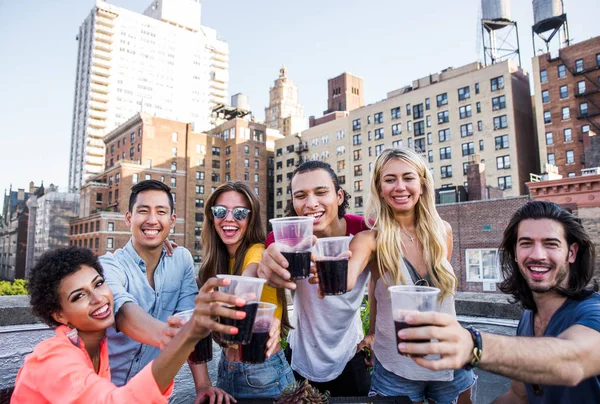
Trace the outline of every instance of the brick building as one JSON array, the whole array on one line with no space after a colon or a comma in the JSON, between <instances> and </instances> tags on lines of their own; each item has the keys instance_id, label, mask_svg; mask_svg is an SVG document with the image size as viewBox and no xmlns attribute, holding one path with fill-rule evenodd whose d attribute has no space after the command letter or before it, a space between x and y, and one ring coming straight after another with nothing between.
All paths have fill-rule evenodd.
<instances>
[{"instance_id":1,"label":"brick building","mask_svg":"<svg viewBox=\"0 0 600 404\"><path fill-rule=\"evenodd\" d=\"M221 183L231 180L249 181L262 202L261 215L266 224L268 218L267 201L273 170L273 145L275 139L281 137L278 132L268 129L262 124L235 117L216 127L207 133L195 133L190 124L149 116L142 113L135 116L105 137L106 149L106 170L81 187L80 217L70 222L70 244L91 248L97 255L122 247L131 236L123 215L127 211L131 187L140 181L148 179L160 180L171 187L175 202L176 224L171 233L171 239L190 250L196 262L201 260L200 238L204 219L204 203L209 194Z\"/></svg>"},{"instance_id":2,"label":"brick building","mask_svg":"<svg viewBox=\"0 0 600 404\"><path fill-rule=\"evenodd\" d=\"M534 95L540 159L543 169L546 163L557 166L561 175L568 177L580 175L580 169L598 166L600 162L600 145L594 137L600 133L600 36L560 49L557 57L549 53L533 58Z\"/></svg>"}]
</instances>

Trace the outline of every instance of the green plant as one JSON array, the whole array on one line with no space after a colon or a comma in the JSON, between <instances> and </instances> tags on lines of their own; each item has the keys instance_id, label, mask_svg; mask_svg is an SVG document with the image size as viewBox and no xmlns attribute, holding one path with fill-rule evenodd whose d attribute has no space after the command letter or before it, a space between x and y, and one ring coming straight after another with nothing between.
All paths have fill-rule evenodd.
<instances>
[{"instance_id":1,"label":"green plant","mask_svg":"<svg viewBox=\"0 0 600 404\"><path fill-rule=\"evenodd\" d=\"M0 296L13 295L27 295L28 293L27 288L27 284L26 280L22 279L17 279L12 282L6 281L0 281Z\"/></svg>"},{"instance_id":2,"label":"green plant","mask_svg":"<svg viewBox=\"0 0 600 404\"><path fill-rule=\"evenodd\" d=\"M367 335L369 333L370 317L370 303L367 297L363 297L363 299L360 310L360 316L364 335Z\"/></svg>"}]
</instances>

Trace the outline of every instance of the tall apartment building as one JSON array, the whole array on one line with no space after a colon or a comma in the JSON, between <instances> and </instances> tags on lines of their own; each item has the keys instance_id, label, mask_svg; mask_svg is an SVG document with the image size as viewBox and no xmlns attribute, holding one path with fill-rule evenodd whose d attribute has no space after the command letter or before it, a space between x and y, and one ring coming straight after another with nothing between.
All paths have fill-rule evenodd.
<instances>
[{"instance_id":1,"label":"tall apartment building","mask_svg":"<svg viewBox=\"0 0 600 404\"><path fill-rule=\"evenodd\" d=\"M46 251L69 245L69 221L78 216L79 206L79 193L60 192L58 188L52 184L47 189L42 186L33 194L29 198L26 202L29 210L29 219L27 235L27 246L25 268L26 274L35 265L42 254Z\"/></svg>"},{"instance_id":2,"label":"tall apartment building","mask_svg":"<svg viewBox=\"0 0 600 404\"><path fill-rule=\"evenodd\" d=\"M201 249L200 238L205 216L204 209L205 200L215 188L225 181L234 180L248 181L258 195L262 205L260 213L266 224L269 213L267 207L269 183L273 184L273 150L274 140L283 137L262 124L235 117L206 133L196 133L192 131L192 125L140 113L104 137L106 145L106 170L81 187L80 217L70 221L70 244L90 248L98 255L124 246L130 238L130 231L126 225L124 215L127 210L131 187L140 181L150 179L160 180L171 187L175 202L176 224L170 236L174 241L190 250L196 262L201 261Z\"/></svg>"},{"instance_id":3,"label":"tall apartment building","mask_svg":"<svg viewBox=\"0 0 600 404\"><path fill-rule=\"evenodd\" d=\"M361 78L346 72L336 77L328 80L328 109L322 113L325 115L335 111L350 111L364 106L364 80Z\"/></svg>"},{"instance_id":4,"label":"tall apartment building","mask_svg":"<svg viewBox=\"0 0 600 404\"><path fill-rule=\"evenodd\" d=\"M346 190L352 194L351 208L356 213L363 213L373 162L384 148L405 146L419 150L429 163L437 188L466 185L468 161L475 154L479 154L486 167L486 183L504 189L504 196L515 196L527 193L524 183L529 180L529 174L538 171L528 75L511 60L485 67L477 63L443 71L414 81L412 85L390 92L384 100L349 112L347 116L312 127L302 133L300 138L291 136L275 143L275 216L282 215L289 196L287 190L288 180L300 159L321 160L328 162L336 171Z\"/></svg>"},{"instance_id":5,"label":"tall apartment building","mask_svg":"<svg viewBox=\"0 0 600 404\"><path fill-rule=\"evenodd\" d=\"M595 135L600 133L600 36L560 49L557 58L548 53L533 58L535 117L538 130L539 156L543 170L546 164L557 166L559 174L565 177L579 176L582 169L600 166L600 143L595 139Z\"/></svg>"},{"instance_id":6,"label":"tall apartment building","mask_svg":"<svg viewBox=\"0 0 600 404\"><path fill-rule=\"evenodd\" d=\"M228 45L217 37L216 30L200 25L201 7L199 0L153 0L143 15L97 0L95 6L80 28L77 38L79 42L76 74L69 176L69 190L78 190L88 179L104 171L104 136L141 111L170 119L194 123L197 131L208 129L212 110L218 104L226 104L228 94Z\"/></svg>"},{"instance_id":7,"label":"tall apartment building","mask_svg":"<svg viewBox=\"0 0 600 404\"><path fill-rule=\"evenodd\" d=\"M298 103L298 88L294 85L292 80L288 76L287 69L283 66L280 70L279 78L274 81L274 86L270 88L269 99L269 106L265 108L265 121L267 126L272 129L278 130L282 135L287 136L294 133L297 133L305 129L306 123L303 106Z\"/></svg>"}]
</instances>

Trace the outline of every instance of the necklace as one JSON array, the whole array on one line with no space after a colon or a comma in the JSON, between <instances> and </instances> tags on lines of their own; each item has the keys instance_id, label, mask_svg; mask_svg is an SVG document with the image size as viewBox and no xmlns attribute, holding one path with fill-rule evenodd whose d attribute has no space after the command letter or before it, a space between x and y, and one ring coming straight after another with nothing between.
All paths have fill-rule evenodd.
<instances>
[{"instance_id":1,"label":"necklace","mask_svg":"<svg viewBox=\"0 0 600 404\"><path fill-rule=\"evenodd\" d=\"M414 244L415 242L415 237L413 236L406 230L402 227L401 228L402 232L404 232L411 242L412 243Z\"/></svg>"}]
</instances>

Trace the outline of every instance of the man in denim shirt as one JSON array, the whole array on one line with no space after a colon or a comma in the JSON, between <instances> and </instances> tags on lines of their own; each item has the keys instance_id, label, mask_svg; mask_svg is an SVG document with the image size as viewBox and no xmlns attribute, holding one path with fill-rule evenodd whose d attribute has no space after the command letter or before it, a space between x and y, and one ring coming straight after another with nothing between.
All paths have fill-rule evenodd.
<instances>
[{"instance_id":1,"label":"man in denim shirt","mask_svg":"<svg viewBox=\"0 0 600 404\"><path fill-rule=\"evenodd\" d=\"M167 256L163 244L175 222L174 205L170 188L161 182L147 179L133 186L126 215L126 223L131 228L132 236L126 246L100 258L105 274L106 281L114 295L114 308L116 315L116 329L110 328L108 332L112 382L121 387L158 355L160 343L167 328L167 318L175 313L194 308L194 300L198 291L191 254L184 248L176 248L171 256ZM190 365L199 398L206 396L223 399L229 403L229 396L221 390L211 386L206 365Z\"/></svg>"}]
</instances>

